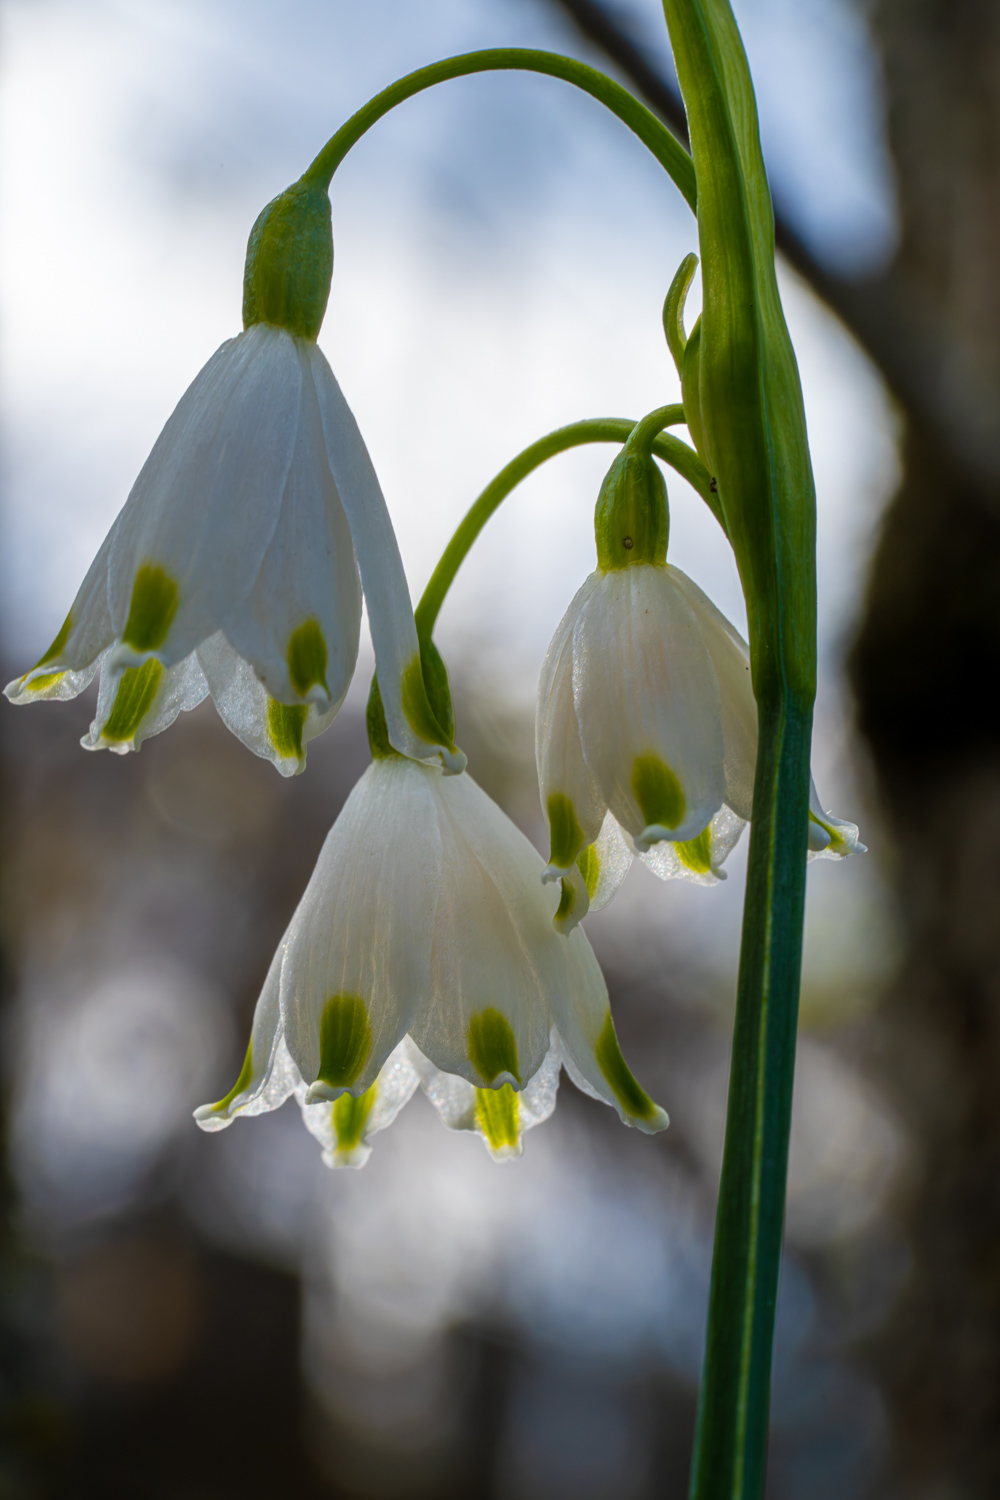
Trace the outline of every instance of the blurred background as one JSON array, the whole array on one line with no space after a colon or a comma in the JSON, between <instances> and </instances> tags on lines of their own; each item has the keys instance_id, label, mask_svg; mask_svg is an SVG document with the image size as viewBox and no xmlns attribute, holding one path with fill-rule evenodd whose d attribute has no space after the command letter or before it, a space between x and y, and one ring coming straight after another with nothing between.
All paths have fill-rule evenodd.
<instances>
[{"instance_id":1,"label":"blurred background","mask_svg":"<svg viewBox=\"0 0 1000 1500\"><path fill-rule=\"evenodd\" d=\"M205 1137L189 1113L233 1082L262 977L332 819L368 760L362 713L372 662L366 645L347 704L292 783L246 753L205 704L127 759L80 751L93 699L21 713L0 703L5 1208L0 1279L0 1497L191 1500L267 1496L633 1500L686 1494L723 1126L746 847L715 890L659 883L640 865L588 930L606 972L626 1056L673 1121L665 1136L641 1138L563 1079L558 1108L515 1166L494 1166L476 1138L447 1134L418 1095L357 1173L326 1171L294 1105ZM999 695L1000 543L1000 12L991 0L738 0L779 220L782 289L802 371L818 486L821 678L813 762L824 805L861 824L869 856L811 867L785 1255L778 1318L769 1491L774 1500L972 1500L1000 1493ZM244 247L251 222L350 113L394 77L442 55L497 44L565 50L610 69L683 127L658 0L367 0L2 0L0 7L0 313L2 332L0 651L6 681L44 651L170 409L213 349L238 329ZM392 113L350 155L333 184L336 275L322 339L378 467L416 598L459 516L500 466L544 431L580 416L636 416L680 394L659 326L663 293L696 232L677 194L639 144L594 102L551 80L505 74L449 83ZM550 633L593 563L592 505L611 452L591 448L556 460L514 493L464 567L438 627L472 774L540 845L532 744L534 686ZM700 499L672 477L670 554L742 628L745 615L729 550Z\"/></svg>"}]
</instances>

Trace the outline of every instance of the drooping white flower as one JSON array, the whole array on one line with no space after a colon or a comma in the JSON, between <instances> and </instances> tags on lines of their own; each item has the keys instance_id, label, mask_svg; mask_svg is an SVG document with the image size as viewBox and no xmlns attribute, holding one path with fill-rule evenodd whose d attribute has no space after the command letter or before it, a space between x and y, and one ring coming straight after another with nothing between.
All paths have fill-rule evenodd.
<instances>
[{"instance_id":1,"label":"drooping white flower","mask_svg":"<svg viewBox=\"0 0 1000 1500\"><path fill-rule=\"evenodd\" d=\"M477 1131L498 1160L520 1155L522 1133L552 1113L561 1064L581 1089L615 1107L623 1121L649 1133L665 1128L668 1119L635 1082L620 1053L600 968L582 931L565 940L552 930L557 893L541 884L542 860L527 840L467 774L447 778L437 769L392 755L376 759L355 787L327 839L312 877L275 957L258 1004L244 1070L228 1096L195 1112L204 1129L219 1129L237 1116L274 1108L294 1092L331 1165L361 1165L372 1134L389 1124L420 1082L448 1127Z\"/></svg>"},{"instance_id":2,"label":"drooping white flower","mask_svg":"<svg viewBox=\"0 0 1000 1500\"><path fill-rule=\"evenodd\" d=\"M749 649L740 635L689 577L669 564L649 562L593 572L575 596L549 647L540 678L536 724L536 754L542 802L550 825L551 852L544 879L564 881L558 925L570 931L589 908L607 904L636 855L663 879L682 878L706 884L726 877L722 867L751 816L757 745L757 710L751 684ZM839 857L862 850L856 826L824 812L813 785L810 804L809 857Z\"/></svg>"},{"instance_id":3,"label":"drooping white flower","mask_svg":"<svg viewBox=\"0 0 1000 1500\"><path fill-rule=\"evenodd\" d=\"M396 540L377 478L356 422L315 339L326 304L333 262L326 190L304 179L265 208L251 233L244 290L244 332L222 345L187 390L160 435L85 579L55 640L36 665L4 690L13 703L74 698L101 671L97 711L83 745L125 753L211 694L226 725L249 747L287 775L304 768L306 743L328 725L343 700L357 661L363 588L390 737L400 752L460 770L465 760L434 723L425 694L410 600Z\"/></svg>"}]
</instances>

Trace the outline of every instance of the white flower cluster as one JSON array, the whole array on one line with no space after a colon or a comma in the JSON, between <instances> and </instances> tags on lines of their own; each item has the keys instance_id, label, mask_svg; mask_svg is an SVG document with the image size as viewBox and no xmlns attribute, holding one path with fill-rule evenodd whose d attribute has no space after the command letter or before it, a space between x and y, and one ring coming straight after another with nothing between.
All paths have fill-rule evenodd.
<instances>
[{"instance_id":1,"label":"white flower cluster","mask_svg":"<svg viewBox=\"0 0 1000 1500\"><path fill-rule=\"evenodd\" d=\"M537 718L537 769L552 842L548 864L464 771L465 761L428 699L405 575L379 483L352 414L313 338L259 321L219 350L193 382L165 427L48 652L5 692L14 703L75 697L101 672L97 711L84 746L128 752L210 694L229 729L286 775L304 768L307 742L329 724L345 696L357 660L362 594L367 602L386 732L333 828L266 979L241 1077L225 1098L196 1112L207 1131L296 1098L330 1165L362 1165L370 1145L420 1084L449 1128L478 1131L497 1160L520 1155L523 1132L551 1114L561 1066L581 1089L615 1108L624 1122L655 1133L668 1121L631 1075L617 1042L603 976L578 921L614 894L635 855L660 875L713 883L751 814L758 728L747 645L681 571L647 558L591 574L556 632L542 671ZM825 814L813 791L809 849L838 857L858 849L857 828Z\"/></svg>"}]
</instances>

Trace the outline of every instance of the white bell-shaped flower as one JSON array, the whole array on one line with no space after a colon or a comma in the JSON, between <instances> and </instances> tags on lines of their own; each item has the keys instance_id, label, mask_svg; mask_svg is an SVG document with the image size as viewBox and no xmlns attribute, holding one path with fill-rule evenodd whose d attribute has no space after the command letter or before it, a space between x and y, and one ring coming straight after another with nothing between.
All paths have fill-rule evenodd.
<instances>
[{"instance_id":1,"label":"white bell-shaped flower","mask_svg":"<svg viewBox=\"0 0 1000 1500\"><path fill-rule=\"evenodd\" d=\"M614 894L636 855L663 879L682 878L707 885L726 877L722 866L751 817L757 745L757 710L751 684L749 649L740 635L689 577L667 563L649 562L593 572L575 596L549 647L540 678L536 724L536 755L542 802L550 825L551 851L544 878L564 882L557 924L569 932L589 908L602 907ZM809 856L839 857L862 850L856 826L825 813L812 786Z\"/></svg>"},{"instance_id":2,"label":"white bell-shaped flower","mask_svg":"<svg viewBox=\"0 0 1000 1500\"><path fill-rule=\"evenodd\" d=\"M467 774L447 778L436 768L392 755L377 758L355 787L327 839L312 877L275 957L258 1004L243 1072L228 1096L195 1112L203 1129L219 1129L237 1116L274 1108L294 1092L331 1165L362 1165L372 1134L389 1124L420 1082L447 1126L478 1132L498 1160L520 1155L522 1134L552 1113L561 1064L581 1089L615 1107L623 1121L651 1133L665 1128L668 1119L635 1082L621 1055L601 971L582 930L565 940L552 930L558 894L541 883L542 861L529 842Z\"/></svg>"},{"instance_id":3,"label":"white bell-shaped flower","mask_svg":"<svg viewBox=\"0 0 1000 1500\"><path fill-rule=\"evenodd\" d=\"M460 771L465 760L435 724L427 703L409 594L396 540L375 472L352 413L315 339L325 308L333 262L326 191L303 180L266 207L251 232L244 292L244 332L222 345L195 379L170 417L83 582L57 638L34 667L4 690L13 703L73 698L102 672L96 715L83 745L123 752L136 748L210 693L225 723L244 743L287 775L304 768L306 743L329 724L347 691L357 659L363 588L390 737L400 752Z\"/></svg>"}]
</instances>

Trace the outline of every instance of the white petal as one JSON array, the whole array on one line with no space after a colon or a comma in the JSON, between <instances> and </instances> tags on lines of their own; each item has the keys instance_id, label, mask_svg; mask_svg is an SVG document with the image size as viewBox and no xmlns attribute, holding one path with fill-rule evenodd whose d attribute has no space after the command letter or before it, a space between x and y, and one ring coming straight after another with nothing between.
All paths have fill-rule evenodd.
<instances>
[{"instance_id":1,"label":"white petal","mask_svg":"<svg viewBox=\"0 0 1000 1500\"><path fill-rule=\"evenodd\" d=\"M118 672L111 669L111 652L103 658L96 714L87 735L80 742L87 749L108 749L118 754L139 750L144 741L170 726L181 712L193 709L207 696L209 689L195 652L174 666L166 668L154 657L140 667Z\"/></svg>"},{"instance_id":2,"label":"white petal","mask_svg":"<svg viewBox=\"0 0 1000 1500\"><path fill-rule=\"evenodd\" d=\"M823 809L814 780L810 792L809 837L807 859L840 859L852 854L868 852L866 846L860 842L858 825L839 819Z\"/></svg>"},{"instance_id":3,"label":"white petal","mask_svg":"<svg viewBox=\"0 0 1000 1500\"><path fill-rule=\"evenodd\" d=\"M304 1083L298 1084L296 1094L306 1126L323 1147L323 1162L331 1168L361 1168L371 1155L371 1137L390 1125L415 1091L420 1078L412 1055L417 1051L405 1037L387 1059L370 1089L358 1098L346 1093L334 1102L325 1101L309 1104L307 1100L308 1089Z\"/></svg>"},{"instance_id":4,"label":"white petal","mask_svg":"<svg viewBox=\"0 0 1000 1500\"><path fill-rule=\"evenodd\" d=\"M356 785L328 836L291 925L281 984L281 1002L288 1047L309 1089L305 1102L333 1100L346 1090L357 1096L365 1092L402 1038L429 992L431 939L442 858L437 806L432 784L440 773L394 756L374 762Z\"/></svg>"},{"instance_id":5,"label":"white petal","mask_svg":"<svg viewBox=\"0 0 1000 1500\"><path fill-rule=\"evenodd\" d=\"M663 838L688 840L700 833L723 803L725 791L724 755L718 685L695 614L665 568L643 565L607 573L582 607L573 635L575 703L584 755L616 820L645 848Z\"/></svg>"},{"instance_id":6,"label":"white petal","mask_svg":"<svg viewBox=\"0 0 1000 1500\"><path fill-rule=\"evenodd\" d=\"M737 631L698 586L680 570L667 565L667 572L686 599L698 619L704 643L710 655L718 681L725 755L726 804L745 823L751 818L758 735L757 707L752 688L749 647Z\"/></svg>"},{"instance_id":7,"label":"white petal","mask_svg":"<svg viewBox=\"0 0 1000 1500\"><path fill-rule=\"evenodd\" d=\"M614 815L610 811L605 815L597 841L582 853L578 861L590 898L590 910L600 910L610 901L622 884L632 863L633 851Z\"/></svg>"},{"instance_id":8,"label":"white petal","mask_svg":"<svg viewBox=\"0 0 1000 1500\"><path fill-rule=\"evenodd\" d=\"M275 529L299 422L302 377L295 339L284 330L260 323L222 346L194 380L169 419L144 466L117 521L109 568L109 602L116 636L125 635L136 575L143 566L161 569L177 589L177 606L164 640L156 643L156 653L167 666L183 658L220 627L250 592Z\"/></svg>"},{"instance_id":9,"label":"white petal","mask_svg":"<svg viewBox=\"0 0 1000 1500\"><path fill-rule=\"evenodd\" d=\"M402 753L413 758L440 761L449 772L461 772L466 760L454 745L438 737L422 715L426 702L420 670L418 645L409 592L396 539L375 471L355 420L321 351L314 345L307 346L325 434L329 464L351 531L367 606L378 679L391 744Z\"/></svg>"},{"instance_id":10,"label":"white petal","mask_svg":"<svg viewBox=\"0 0 1000 1500\"><path fill-rule=\"evenodd\" d=\"M287 934L276 950L255 1010L250 1039L242 1070L233 1088L218 1102L201 1106L193 1112L195 1120L205 1131L217 1131L230 1124L237 1115L254 1115L277 1108L288 1098L300 1081L298 1073L284 1045L280 1016L279 981Z\"/></svg>"},{"instance_id":11,"label":"white petal","mask_svg":"<svg viewBox=\"0 0 1000 1500\"><path fill-rule=\"evenodd\" d=\"M563 935L568 935L585 917L590 907L590 899L588 886L577 864L573 864L567 874L560 877L560 898L558 907L552 919L555 930ZM549 883L551 867L547 867L543 877L543 883Z\"/></svg>"},{"instance_id":12,"label":"white petal","mask_svg":"<svg viewBox=\"0 0 1000 1500\"><path fill-rule=\"evenodd\" d=\"M746 823L727 806L723 806L698 838L685 844L665 841L655 845L647 851L636 851L644 864L662 880L678 878L700 885L711 886L727 878L722 866L741 836Z\"/></svg>"},{"instance_id":13,"label":"white petal","mask_svg":"<svg viewBox=\"0 0 1000 1500\"><path fill-rule=\"evenodd\" d=\"M8 685L3 691L11 702L21 703L45 700L68 700L74 698L89 685L97 671L102 656L115 638L108 605L107 571L114 530L113 526L98 552L75 598L67 619L52 645L38 663L26 674Z\"/></svg>"},{"instance_id":14,"label":"white petal","mask_svg":"<svg viewBox=\"0 0 1000 1500\"><path fill-rule=\"evenodd\" d=\"M563 1061L572 1080L582 1091L613 1106L624 1123L636 1126L645 1133L657 1133L669 1124L667 1114L649 1099L633 1077L623 1059L614 1030L606 987L597 961L583 932L577 929L565 942L567 970L566 984L557 992L552 1004L553 1018L562 1045Z\"/></svg>"},{"instance_id":15,"label":"white petal","mask_svg":"<svg viewBox=\"0 0 1000 1500\"><path fill-rule=\"evenodd\" d=\"M247 661L237 654L221 630L198 647L197 656L217 709L226 726L255 754L272 762L283 776L298 774L306 768L306 745L330 724L339 705L335 702L323 713L314 705L281 705L271 698Z\"/></svg>"},{"instance_id":16,"label":"white petal","mask_svg":"<svg viewBox=\"0 0 1000 1500\"><path fill-rule=\"evenodd\" d=\"M561 939L551 924L558 901L555 889L541 885L542 862L529 841L468 775L449 778L436 774L432 783L439 809L442 844L440 891L434 922L431 995L414 1019L410 1034L420 1049L441 1071L458 1075L477 1086L510 1082L518 1089L538 1070L549 1047L548 993L562 971Z\"/></svg>"},{"instance_id":17,"label":"white petal","mask_svg":"<svg viewBox=\"0 0 1000 1500\"><path fill-rule=\"evenodd\" d=\"M506 1084L499 1089L477 1089L464 1078L442 1072L418 1052L421 1085L447 1129L478 1132L494 1160L501 1162L518 1159L523 1152L523 1133L549 1118L555 1107L562 1056L558 1039L553 1032L550 1047L539 1069L519 1093Z\"/></svg>"},{"instance_id":18,"label":"white petal","mask_svg":"<svg viewBox=\"0 0 1000 1500\"><path fill-rule=\"evenodd\" d=\"M224 623L225 633L238 654L249 662L272 698L287 704L310 702L322 713L342 703L357 660L361 615L361 589L349 526L330 469L310 362L301 345L302 389L300 420L277 525L250 595ZM293 681L289 664L290 645L297 631L299 640L308 633L319 648L321 679L309 672L309 682Z\"/></svg>"},{"instance_id":19,"label":"white petal","mask_svg":"<svg viewBox=\"0 0 1000 1500\"><path fill-rule=\"evenodd\" d=\"M542 806L550 826L550 860L543 878L551 880L568 873L580 849L598 838L606 807L595 778L584 759L574 703L573 674L573 632L581 610L600 582L601 575L594 573L587 579L570 604L550 644L541 670L536 711L536 761Z\"/></svg>"}]
</instances>

